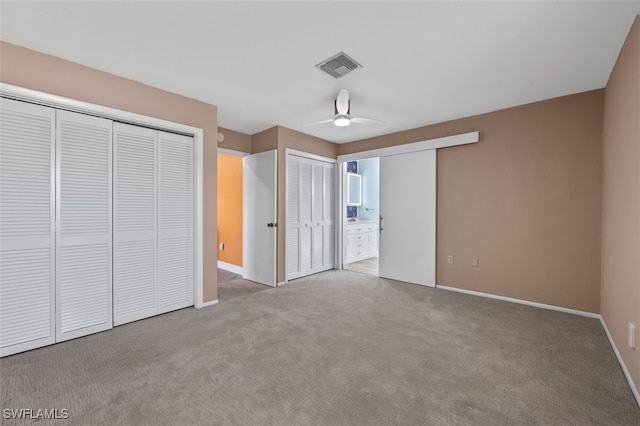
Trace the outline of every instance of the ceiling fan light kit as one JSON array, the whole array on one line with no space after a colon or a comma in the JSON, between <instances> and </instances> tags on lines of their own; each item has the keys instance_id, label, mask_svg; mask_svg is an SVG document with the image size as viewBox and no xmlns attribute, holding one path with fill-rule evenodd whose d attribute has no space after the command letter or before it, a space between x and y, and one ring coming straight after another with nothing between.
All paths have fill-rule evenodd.
<instances>
[{"instance_id":1,"label":"ceiling fan light kit","mask_svg":"<svg viewBox=\"0 0 640 426\"><path fill-rule=\"evenodd\" d=\"M342 127L348 126L351 124L351 120L349 116L347 115L340 115L340 114L335 117L333 121L335 126Z\"/></svg>"},{"instance_id":2,"label":"ceiling fan light kit","mask_svg":"<svg viewBox=\"0 0 640 426\"><path fill-rule=\"evenodd\" d=\"M384 124L382 121L360 117L352 117L350 109L350 100L349 91L342 88L339 92L337 97L334 102L335 112L334 118L314 123L308 124L310 126L334 122L333 124L338 127L345 127L349 126L353 123L360 124Z\"/></svg>"}]
</instances>

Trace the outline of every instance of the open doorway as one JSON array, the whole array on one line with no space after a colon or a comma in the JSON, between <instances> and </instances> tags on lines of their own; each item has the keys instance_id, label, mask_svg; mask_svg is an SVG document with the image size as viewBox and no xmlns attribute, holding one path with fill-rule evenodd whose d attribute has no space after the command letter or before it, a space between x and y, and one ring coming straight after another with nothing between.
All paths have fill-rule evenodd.
<instances>
[{"instance_id":1,"label":"open doorway","mask_svg":"<svg viewBox=\"0 0 640 426\"><path fill-rule=\"evenodd\" d=\"M343 181L345 186L343 190L343 269L376 276L379 275L379 254L380 204L380 159L376 157L367 159L346 162L343 166Z\"/></svg>"},{"instance_id":2,"label":"open doorway","mask_svg":"<svg viewBox=\"0 0 640 426\"><path fill-rule=\"evenodd\" d=\"M377 237L376 244L379 248L378 276L404 282L435 287L436 278L435 269L436 247L436 153L438 149L479 142L479 131L467 133L338 156L338 162L341 166L340 178L344 184L339 188L343 191L339 231L343 243L341 252L342 268L350 269L353 258L349 256L349 252L358 254L358 238L348 238L354 232L347 229L350 223L363 225L368 229L372 225L366 225L357 219L350 222L345 208L350 207L349 215L353 216L353 206L358 214L367 207L364 198L358 200L358 195L363 196L362 168L352 175L348 171L348 163L355 161L357 165L364 159L379 158L379 204L377 223ZM353 195L351 202L347 203L347 195ZM350 178L354 182L350 188L347 182ZM353 187L353 194L347 193Z\"/></svg>"},{"instance_id":3,"label":"open doorway","mask_svg":"<svg viewBox=\"0 0 640 426\"><path fill-rule=\"evenodd\" d=\"M219 149L217 157L217 249L218 268L228 273L221 275L226 276L231 274L242 275L243 271L243 244L243 158L246 154L241 152Z\"/></svg>"},{"instance_id":4,"label":"open doorway","mask_svg":"<svg viewBox=\"0 0 640 426\"><path fill-rule=\"evenodd\" d=\"M275 151L251 155L242 152L219 148L217 159L217 241L218 293L220 301L234 297L264 290L263 284L275 286L275 228L266 226L270 222L275 222L275 184L276 180ZM256 249L262 253L271 253L272 262L268 261L268 256L256 256ZM271 213L266 213L267 205L271 205ZM262 206L262 211L256 208L256 204ZM269 214L268 219L263 218L264 214ZM271 248L265 250L265 244Z\"/></svg>"}]
</instances>

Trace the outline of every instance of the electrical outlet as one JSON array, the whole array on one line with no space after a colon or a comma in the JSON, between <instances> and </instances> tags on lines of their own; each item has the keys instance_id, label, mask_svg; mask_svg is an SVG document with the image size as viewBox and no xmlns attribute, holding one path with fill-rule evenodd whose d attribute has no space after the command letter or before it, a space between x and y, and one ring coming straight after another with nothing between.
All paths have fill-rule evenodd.
<instances>
[{"instance_id":1,"label":"electrical outlet","mask_svg":"<svg viewBox=\"0 0 640 426\"><path fill-rule=\"evenodd\" d=\"M472 262L472 266L474 267L478 267L478 260L477 258L473 258Z\"/></svg>"},{"instance_id":2,"label":"electrical outlet","mask_svg":"<svg viewBox=\"0 0 640 426\"><path fill-rule=\"evenodd\" d=\"M631 349L635 349L635 324L634 324L630 322L628 324L628 344Z\"/></svg>"},{"instance_id":3,"label":"electrical outlet","mask_svg":"<svg viewBox=\"0 0 640 426\"><path fill-rule=\"evenodd\" d=\"M447 258L447 263L451 265L454 264L454 256L452 255L448 255Z\"/></svg>"}]
</instances>

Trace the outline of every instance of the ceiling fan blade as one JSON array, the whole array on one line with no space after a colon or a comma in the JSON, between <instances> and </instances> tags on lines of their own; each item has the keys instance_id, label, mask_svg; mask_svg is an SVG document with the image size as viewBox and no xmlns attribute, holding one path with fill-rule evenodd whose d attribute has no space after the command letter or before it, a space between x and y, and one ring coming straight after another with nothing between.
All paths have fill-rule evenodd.
<instances>
[{"instance_id":1,"label":"ceiling fan blade","mask_svg":"<svg viewBox=\"0 0 640 426\"><path fill-rule=\"evenodd\" d=\"M329 123L331 123L335 120L333 119L326 119L328 120L324 120L307 124L302 125L301 127L307 127L324 124Z\"/></svg>"},{"instance_id":2,"label":"ceiling fan blade","mask_svg":"<svg viewBox=\"0 0 640 426\"><path fill-rule=\"evenodd\" d=\"M351 122L359 124L371 124L382 125L386 123L384 122L379 120L361 117L351 117Z\"/></svg>"},{"instance_id":3,"label":"ceiling fan blade","mask_svg":"<svg viewBox=\"0 0 640 426\"><path fill-rule=\"evenodd\" d=\"M341 89L336 100L336 110L339 115L347 115L349 111L349 93L346 89Z\"/></svg>"}]
</instances>

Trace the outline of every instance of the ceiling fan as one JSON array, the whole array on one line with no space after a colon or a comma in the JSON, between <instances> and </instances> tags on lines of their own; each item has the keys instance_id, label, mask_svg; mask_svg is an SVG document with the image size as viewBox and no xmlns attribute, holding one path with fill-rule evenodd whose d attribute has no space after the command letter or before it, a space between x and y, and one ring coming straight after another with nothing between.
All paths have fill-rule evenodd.
<instances>
[{"instance_id":1,"label":"ceiling fan","mask_svg":"<svg viewBox=\"0 0 640 426\"><path fill-rule=\"evenodd\" d=\"M342 88L334 102L335 112L335 116L331 119L324 120L306 125L311 126L333 122L334 125L338 127L344 127L348 126L352 123L361 124L385 124L382 121L368 118L358 117L352 117L350 113L350 106L349 91Z\"/></svg>"}]
</instances>

